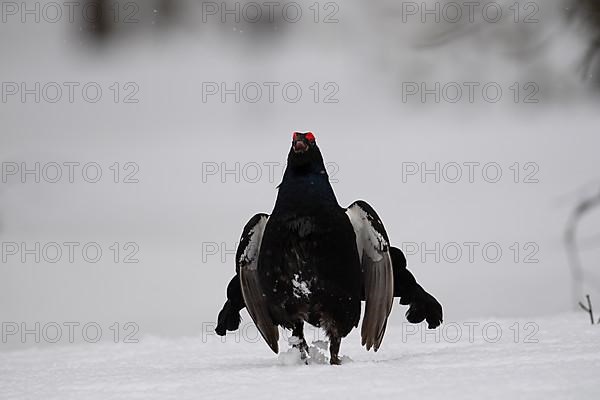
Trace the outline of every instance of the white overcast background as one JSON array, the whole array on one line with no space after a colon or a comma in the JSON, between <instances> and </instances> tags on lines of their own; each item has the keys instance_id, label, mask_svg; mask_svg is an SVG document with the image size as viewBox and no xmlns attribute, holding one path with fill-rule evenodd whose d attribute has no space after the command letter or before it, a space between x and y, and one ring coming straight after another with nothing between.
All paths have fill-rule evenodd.
<instances>
[{"instance_id":1,"label":"white overcast background","mask_svg":"<svg viewBox=\"0 0 600 400\"><path fill-rule=\"evenodd\" d=\"M34 163L98 162L104 173L98 184L86 183L77 167L74 182L35 183L33 177L7 176L0 189L2 243L98 242L104 250L100 263L85 263L79 246L72 265L65 253L59 263L36 262L7 254L0 268L0 315L7 321L135 321L146 334L189 335L199 331L203 322L213 322L225 298L225 287L234 272L233 254L202 255L215 243L233 249L244 224L254 213L271 211L293 130L313 130L326 161L335 164L335 191L342 206L364 198L380 213L393 243L461 244L462 257L453 264L454 249L435 263L435 255L410 255L407 262L419 281L443 302L446 320L482 316L536 317L574 309L566 254L562 240L567 218L576 203L599 183L597 159L599 117L593 91L577 71L585 46L585 32L563 21L559 2L544 2L538 15L539 23L516 24L511 20L479 26L478 30L441 45L423 45L454 24L419 23L420 16L408 16L404 25L400 7L392 2L344 2L336 15L340 23L314 23L310 14L294 25L283 20L274 27L231 21L220 23L218 16L207 16L209 23L202 23L201 5L185 5L190 12L173 25L157 27L145 19L98 46L73 23L20 23L18 14L1 25L2 82L60 82L99 82L104 97L96 104L84 101L78 88L72 105L65 97L55 104L9 97L0 107L2 126L0 153L3 162ZM403 101L403 82L426 83L429 87L450 82L497 82L505 92L496 104L486 102L477 88L474 102L435 103L431 94L424 105L417 94ZM266 100L235 103L231 94L223 105L218 95L202 100L202 83L297 82L304 90L298 104L285 101L278 87L273 104ZM436 182L434 175L401 177L407 163L443 166L453 162L463 165L463 177L458 183ZM474 183L469 183L467 162L498 163L504 176L495 184L484 181L481 167L475 168ZM515 82L538 84L537 104L514 103L509 87ZM109 85L134 82L139 88L137 104L114 103ZM109 245L136 242L138 264L115 263ZM117 161L122 169L127 161L139 165L138 183L114 183L111 167ZM314 103L310 86L317 81L321 88L330 81L338 86L337 103ZM202 176L204 162L240 168L239 184L234 174ZM522 182L533 168L525 170L525 163L536 163L539 183L514 183L514 163L520 164ZM538 264L522 262L533 247L521 250L516 264L510 245L536 243ZM504 252L498 263L487 262L481 253L485 243L498 243ZM597 257L591 249L582 254L591 274ZM465 242L481 242L470 261ZM584 221L582 230L593 236L593 215ZM248 163L261 164L262 178L252 184L256 169ZM278 162L272 183L265 163ZM139 16L146 17L153 11L143 7Z\"/></svg>"}]
</instances>

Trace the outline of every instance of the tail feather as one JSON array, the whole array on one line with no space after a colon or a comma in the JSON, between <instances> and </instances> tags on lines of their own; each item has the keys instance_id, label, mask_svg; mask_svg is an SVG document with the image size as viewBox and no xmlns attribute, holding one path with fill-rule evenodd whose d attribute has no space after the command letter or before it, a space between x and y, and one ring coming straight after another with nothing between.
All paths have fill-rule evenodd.
<instances>
[{"instance_id":1,"label":"tail feather","mask_svg":"<svg viewBox=\"0 0 600 400\"><path fill-rule=\"evenodd\" d=\"M238 329L241 322L241 317L238 310L233 305L231 301L227 300L222 309L218 315L218 322L215 331L218 335L223 336L225 335L227 331L234 331Z\"/></svg>"},{"instance_id":2,"label":"tail feather","mask_svg":"<svg viewBox=\"0 0 600 400\"><path fill-rule=\"evenodd\" d=\"M419 290L416 291L413 301L409 304L409 308L406 314L407 320L412 323L420 323L426 320L428 324L428 329L435 329L443 322L443 313L441 304L432 296L419 286Z\"/></svg>"},{"instance_id":3,"label":"tail feather","mask_svg":"<svg viewBox=\"0 0 600 400\"><path fill-rule=\"evenodd\" d=\"M406 316L407 320L412 323L420 323L426 320L428 324L428 329L434 329L442 323L443 319L443 310L441 304L430 294L425 291L417 282L413 275L406 267L406 258L400 249L391 246L390 251L394 273L394 296L400 298L400 304L409 306Z\"/></svg>"},{"instance_id":4,"label":"tail feather","mask_svg":"<svg viewBox=\"0 0 600 400\"><path fill-rule=\"evenodd\" d=\"M241 291L241 289L238 275L236 274L230 282L227 289L227 295L228 299L221 310L218 315L215 331L218 335L223 336L225 335L227 331L234 331L238 329L241 322L240 312L245 306Z\"/></svg>"}]
</instances>

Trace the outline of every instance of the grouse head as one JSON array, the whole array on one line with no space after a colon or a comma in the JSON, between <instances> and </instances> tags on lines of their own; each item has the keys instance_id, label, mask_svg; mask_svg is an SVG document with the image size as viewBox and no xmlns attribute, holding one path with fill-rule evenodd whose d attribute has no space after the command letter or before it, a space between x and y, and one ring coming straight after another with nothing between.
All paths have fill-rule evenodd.
<instances>
[{"instance_id":1,"label":"grouse head","mask_svg":"<svg viewBox=\"0 0 600 400\"><path fill-rule=\"evenodd\" d=\"M324 169L323 159L320 151L316 143L315 135L311 132L293 132L292 143L290 151L288 155L288 167L298 172L303 170L318 171Z\"/></svg>"}]
</instances>

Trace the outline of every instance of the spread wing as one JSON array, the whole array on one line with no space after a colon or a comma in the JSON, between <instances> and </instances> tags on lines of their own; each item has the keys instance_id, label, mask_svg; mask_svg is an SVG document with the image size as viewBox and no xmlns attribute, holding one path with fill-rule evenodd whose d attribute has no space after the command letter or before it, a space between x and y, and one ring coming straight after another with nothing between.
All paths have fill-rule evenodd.
<instances>
[{"instance_id":1,"label":"spread wing","mask_svg":"<svg viewBox=\"0 0 600 400\"><path fill-rule=\"evenodd\" d=\"M270 316L265 296L260 284L257 268L260 249L263 233L269 217L267 214L257 214L247 223L242 234L236 255L236 269L239 274L242 292L245 304L250 315L262 336L272 350L278 354L278 343L279 335L277 327L273 322Z\"/></svg>"},{"instance_id":2,"label":"spread wing","mask_svg":"<svg viewBox=\"0 0 600 400\"><path fill-rule=\"evenodd\" d=\"M365 201L357 201L345 210L355 231L357 248L361 263L364 285L366 305L361 329L362 343L369 350L373 347L377 351L383 339L394 296L394 278L387 234L380 219L374 210Z\"/></svg>"}]
</instances>

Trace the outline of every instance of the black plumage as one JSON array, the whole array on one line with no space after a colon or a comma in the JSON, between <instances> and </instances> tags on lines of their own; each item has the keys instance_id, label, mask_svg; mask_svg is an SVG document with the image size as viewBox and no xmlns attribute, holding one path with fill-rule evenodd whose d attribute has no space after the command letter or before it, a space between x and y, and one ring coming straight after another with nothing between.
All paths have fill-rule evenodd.
<instances>
[{"instance_id":1,"label":"black plumage","mask_svg":"<svg viewBox=\"0 0 600 400\"><path fill-rule=\"evenodd\" d=\"M429 330L437 328L443 322L443 312L441 304L418 284L414 276L407 268L406 258L401 250L395 247L390 247L394 278L394 297L400 298L399 304L410 306L405 315L408 321L415 324L427 321ZM216 333L223 337L229 331L236 331L239 327L241 320L239 313L245 306L241 290L238 273L231 280L227 288L227 300L218 315ZM365 301L363 292L360 299Z\"/></svg>"},{"instance_id":2,"label":"black plumage","mask_svg":"<svg viewBox=\"0 0 600 400\"><path fill-rule=\"evenodd\" d=\"M263 337L273 351L278 352L278 326L290 329L299 340L297 346L305 358L307 347L303 334L303 322L325 329L330 341L331 364L340 363L338 354L341 341L359 323L362 299L367 301L361 330L362 342L369 350L372 346L376 352L382 342L393 297L401 297L401 303L411 305L406 317L412 322L420 322L426 318L431 328L440 324L442 317L441 305L420 287L406 267L406 261L401 251L391 247L381 220L367 203L360 201L345 209L339 205L330 184L322 156L312 133L295 133L276 203L271 215L257 214L245 226L236 256L236 275L227 288L227 301L219 314L216 332L221 335L238 328L240 321L239 312L245 305Z\"/></svg>"}]
</instances>

